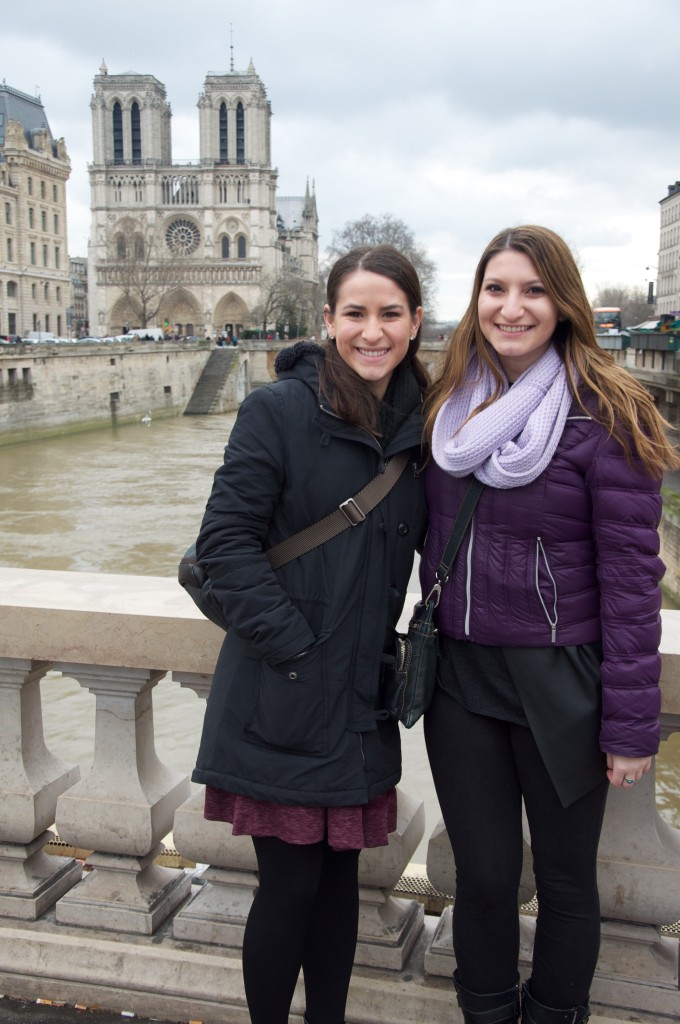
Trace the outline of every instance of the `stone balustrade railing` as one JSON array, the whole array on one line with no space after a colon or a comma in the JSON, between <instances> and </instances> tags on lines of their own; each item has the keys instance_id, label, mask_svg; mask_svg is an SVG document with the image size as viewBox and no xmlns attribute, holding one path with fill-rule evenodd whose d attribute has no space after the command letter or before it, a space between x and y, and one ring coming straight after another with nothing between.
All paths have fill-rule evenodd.
<instances>
[{"instance_id":1,"label":"stone balustrade railing","mask_svg":"<svg viewBox=\"0 0 680 1024\"><path fill-rule=\"evenodd\" d=\"M93 1004L174 1020L247 1022L239 958L244 925L258 879L251 840L232 836L228 826L202 818L203 791L157 758L154 739L153 690L168 675L205 699L222 632L203 619L173 579L0 569L0 990L9 995ZM679 941L660 929L680 919L680 833L662 820L656 810L652 772L632 793L610 793L599 860L604 937L592 999L599 1013L648 1019L680 1017ZM363 852L360 863L361 906L359 942L347 1016L353 1022L442 1022L458 1019L449 979L454 966L449 906L439 918L425 914L419 901L395 896L394 891L424 833L424 809L405 779L399 793L399 827L387 847ZM49 669L61 670L95 695L94 761L87 775L52 755L44 740L40 682ZM680 729L680 612L664 613L663 736ZM440 824L429 839L426 873L439 892L454 892L454 864L445 832ZM197 868L176 870L157 863L163 840L171 831L177 851ZM46 853L54 824L63 843L90 852L85 861ZM523 966L529 968L533 917L522 914ZM534 894L528 842L521 901ZM301 1020L303 1000L296 996L293 1019Z\"/></svg>"}]
</instances>

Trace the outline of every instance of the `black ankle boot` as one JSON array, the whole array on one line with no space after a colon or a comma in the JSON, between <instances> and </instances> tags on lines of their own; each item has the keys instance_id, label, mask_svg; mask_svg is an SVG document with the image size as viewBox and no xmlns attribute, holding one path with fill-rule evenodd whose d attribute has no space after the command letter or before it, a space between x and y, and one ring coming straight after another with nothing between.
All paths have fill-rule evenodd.
<instances>
[{"instance_id":1,"label":"black ankle boot","mask_svg":"<svg viewBox=\"0 0 680 1024\"><path fill-rule=\"evenodd\" d=\"M590 1016L589 1000L586 1000L585 1005L577 1006L566 1009L551 1008L543 1005L536 1001L529 989L530 981L522 986L522 1024L586 1024Z\"/></svg>"},{"instance_id":2,"label":"black ankle boot","mask_svg":"<svg viewBox=\"0 0 680 1024\"><path fill-rule=\"evenodd\" d=\"M461 985L457 969L453 975L453 981L456 992L458 1003L462 1011L465 1024L515 1024L519 1017L520 1009L519 982L509 989L503 992L488 994L478 994L470 991Z\"/></svg>"}]
</instances>

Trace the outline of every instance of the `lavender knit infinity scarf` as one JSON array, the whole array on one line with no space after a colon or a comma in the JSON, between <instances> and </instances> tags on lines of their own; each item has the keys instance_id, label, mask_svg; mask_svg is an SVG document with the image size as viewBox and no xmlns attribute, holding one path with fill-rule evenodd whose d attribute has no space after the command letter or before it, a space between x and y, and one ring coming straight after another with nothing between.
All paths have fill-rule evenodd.
<instances>
[{"instance_id":1,"label":"lavender knit infinity scarf","mask_svg":"<svg viewBox=\"0 0 680 1024\"><path fill-rule=\"evenodd\" d=\"M435 420L432 443L433 457L442 469L456 477L472 473L486 485L502 489L524 486L534 480L547 467L561 437L572 399L567 380L566 367L552 344L542 357L521 375L511 387L505 385L501 397L466 423L467 417L494 393L495 381L487 364L479 365L476 354L471 358L465 382L444 402Z\"/></svg>"}]
</instances>

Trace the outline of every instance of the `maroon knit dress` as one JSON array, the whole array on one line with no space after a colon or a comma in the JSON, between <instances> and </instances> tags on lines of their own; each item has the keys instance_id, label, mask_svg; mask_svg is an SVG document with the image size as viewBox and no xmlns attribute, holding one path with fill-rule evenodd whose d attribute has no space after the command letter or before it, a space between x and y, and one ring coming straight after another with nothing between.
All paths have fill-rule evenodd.
<instances>
[{"instance_id":1,"label":"maroon knit dress","mask_svg":"<svg viewBox=\"0 0 680 1024\"><path fill-rule=\"evenodd\" d=\"M274 836L288 843L301 845L317 843L325 839L334 850L362 849L387 845L389 833L397 828L397 797L395 787L361 806L315 807L284 805L236 794L208 785L206 789L204 815L207 820L231 822L233 835L247 835L259 837Z\"/></svg>"}]
</instances>

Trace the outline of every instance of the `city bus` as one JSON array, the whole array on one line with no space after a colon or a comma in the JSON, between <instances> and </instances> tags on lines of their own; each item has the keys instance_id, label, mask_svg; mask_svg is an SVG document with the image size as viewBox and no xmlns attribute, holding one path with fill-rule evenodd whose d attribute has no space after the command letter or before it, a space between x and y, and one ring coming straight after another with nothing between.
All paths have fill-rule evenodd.
<instances>
[{"instance_id":1,"label":"city bus","mask_svg":"<svg viewBox=\"0 0 680 1024\"><path fill-rule=\"evenodd\" d=\"M593 311L594 324L596 333L605 333L611 330L621 332L621 307L595 307Z\"/></svg>"}]
</instances>

